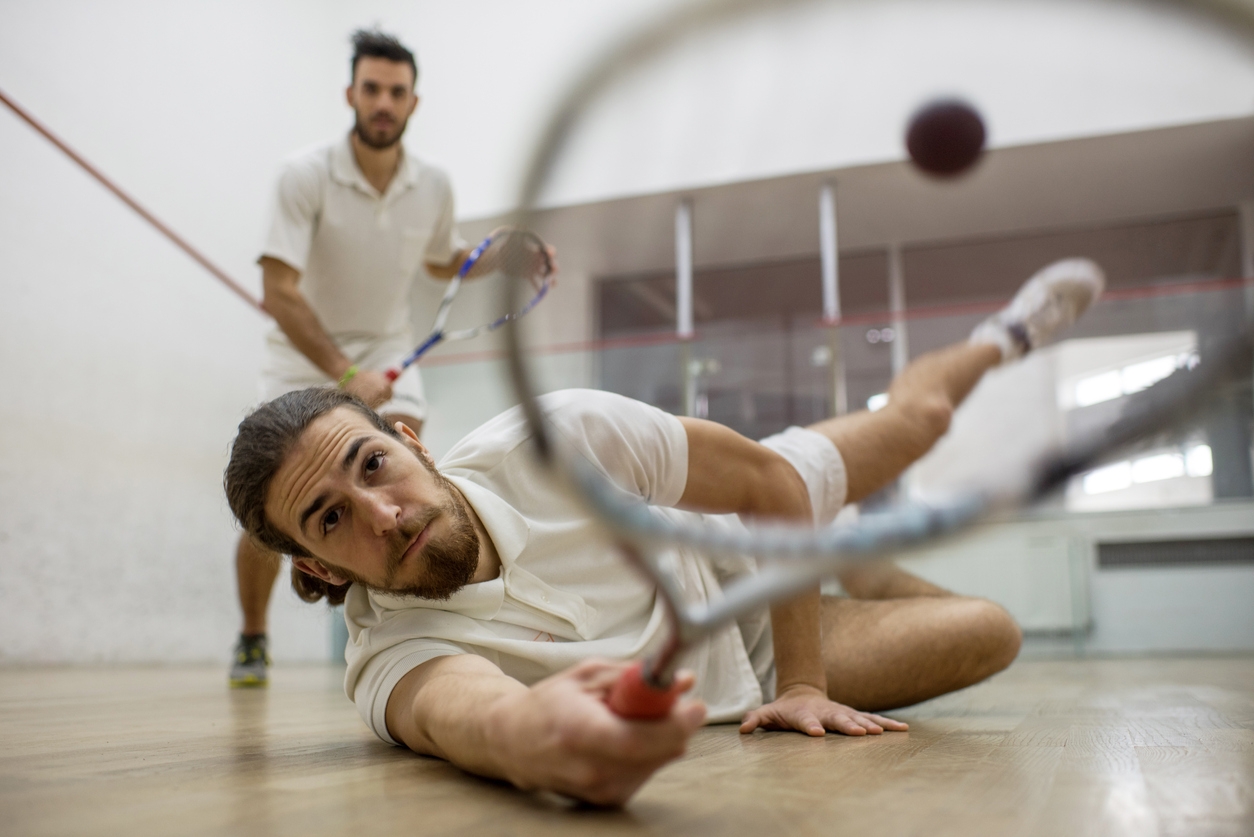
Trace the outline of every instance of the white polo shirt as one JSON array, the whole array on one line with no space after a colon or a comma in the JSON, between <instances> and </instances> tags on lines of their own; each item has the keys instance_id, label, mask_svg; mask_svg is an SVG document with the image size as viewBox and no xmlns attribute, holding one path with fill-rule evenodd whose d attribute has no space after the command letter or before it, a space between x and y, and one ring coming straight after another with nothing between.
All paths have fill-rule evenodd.
<instances>
[{"instance_id":1,"label":"white polo shirt","mask_svg":"<svg viewBox=\"0 0 1254 837\"><path fill-rule=\"evenodd\" d=\"M360 171L347 136L294 155L281 168L269 231L261 254L291 265L301 273L299 289L331 337L342 346L348 343L408 343L410 338L410 288L424 261L447 263L464 244L455 227L453 194L446 174L403 151L400 164L385 193L380 194ZM276 325L268 339L271 348L302 357Z\"/></svg>"},{"instance_id":2,"label":"white polo shirt","mask_svg":"<svg viewBox=\"0 0 1254 837\"><path fill-rule=\"evenodd\" d=\"M440 469L472 505L501 556L501 574L494 580L468 585L445 602L369 592L354 584L344 606L349 635L345 689L369 727L383 740L395 743L386 730L385 713L389 693L406 673L437 656L468 653L481 655L527 685L593 656L626 659L649 654L666 639L663 605L598 528L533 458L525 419L515 407L466 436L440 463ZM558 432L612 482L661 513L718 527L742 527L737 517L704 515L674 510L687 484L687 433L676 417L622 396L592 390L567 390L542 397L542 405ZM773 695L774 677L768 612L764 609L718 632L686 653L682 665L697 674L696 694L707 702L710 723L735 720ZM817 522L830 522L844 502L846 483L843 462L831 440L811 431L793 428L762 442L792 462L808 485ZM751 558L717 561L687 550L675 550L686 596L702 601L720 595L721 583L756 568Z\"/></svg>"}]
</instances>

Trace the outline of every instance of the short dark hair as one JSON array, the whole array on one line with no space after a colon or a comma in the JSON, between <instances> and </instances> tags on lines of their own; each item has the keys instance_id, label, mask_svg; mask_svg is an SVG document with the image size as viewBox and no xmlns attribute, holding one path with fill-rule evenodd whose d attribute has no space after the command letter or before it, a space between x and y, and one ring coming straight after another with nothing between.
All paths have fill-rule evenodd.
<instances>
[{"instance_id":1,"label":"short dark hair","mask_svg":"<svg viewBox=\"0 0 1254 837\"><path fill-rule=\"evenodd\" d=\"M365 416L380 432L398 439L398 433L377 413L358 398L338 388L323 386L290 392L258 407L240 423L224 474L224 488L231 511L249 537L262 548L277 553L301 557L313 557L303 547L273 524L265 514L265 502L270 482L298 439L313 421L337 408L348 407ZM326 596L332 605L342 602L349 585L333 586L293 568L292 581L294 589L303 600L314 602Z\"/></svg>"},{"instance_id":2,"label":"short dark hair","mask_svg":"<svg viewBox=\"0 0 1254 837\"><path fill-rule=\"evenodd\" d=\"M389 35L377 29L359 29L353 32L350 39L354 49L350 65L350 80L354 81L358 62L364 57L375 57L398 63L407 63L411 68L413 76L413 86L416 87L418 76L418 70L414 54L399 41L395 36Z\"/></svg>"}]
</instances>

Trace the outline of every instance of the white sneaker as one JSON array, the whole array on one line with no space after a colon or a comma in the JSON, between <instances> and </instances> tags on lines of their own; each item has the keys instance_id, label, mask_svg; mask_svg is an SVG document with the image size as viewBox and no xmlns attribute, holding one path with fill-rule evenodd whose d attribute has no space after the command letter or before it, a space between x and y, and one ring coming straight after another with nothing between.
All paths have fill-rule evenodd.
<instances>
[{"instance_id":1,"label":"white sneaker","mask_svg":"<svg viewBox=\"0 0 1254 837\"><path fill-rule=\"evenodd\" d=\"M1104 273L1096 263L1088 259L1074 258L1056 262L1040 270L1025 283L1007 306L978 325L971 334L970 342L997 345L1002 351L1003 363L1019 358L1042 345L1058 332L1074 323L1079 317L1103 292L1105 281Z\"/></svg>"}]
</instances>

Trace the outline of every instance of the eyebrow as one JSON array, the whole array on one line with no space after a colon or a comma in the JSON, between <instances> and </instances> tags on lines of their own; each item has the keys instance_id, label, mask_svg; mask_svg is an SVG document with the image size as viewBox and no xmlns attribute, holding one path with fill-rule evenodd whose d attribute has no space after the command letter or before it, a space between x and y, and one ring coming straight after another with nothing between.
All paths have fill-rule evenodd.
<instances>
[{"instance_id":1,"label":"eyebrow","mask_svg":"<svg viewBox=\"0 0 1254 837\"><path fill-rule=\"evenodd\" d=\"M372 439L371 435L356 438L349 447L341 463L341 470L346 472L350 469L364 444Z\"/></svg>"},{"instance_id":2,"label":"eyebrow","mask_svg":"<svg viewBox=\"0 0 1254 837\"><path fill-rule=\"evenodd\" d=\"M301 532L307 535L305 528L308 521L326 502L328 498L328 494L324 493L317 497L314 501L302 514L300 520L300 528Z\"/></svg>"},{"instance_id":3,"label":"eyebrow","mask_svg":"<svg viewBox=\"0 0 1254 837\"><path fill-rule=\"evenodd\" d=\"M374 437L370 435L356 438L349 447L341 463L341 470L346 472L351 469L362 447ZM305 509L300 518L299 524L301 532L307 534L305 531L308 520L326 504L329 495L323 492Z\"/></svg>"}]
</instances>

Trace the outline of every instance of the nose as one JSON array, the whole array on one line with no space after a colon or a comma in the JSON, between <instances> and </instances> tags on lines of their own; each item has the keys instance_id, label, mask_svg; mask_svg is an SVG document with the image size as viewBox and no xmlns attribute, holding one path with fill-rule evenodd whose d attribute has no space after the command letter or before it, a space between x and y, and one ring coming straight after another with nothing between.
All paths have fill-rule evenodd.
<instances>
[{"instance_id":1,"label":"nose","mask_svg":"<svg viewBox=\"0 0 1254 837\"><path fill-rule=\"evenodd\" d=\"M401 508L386 497L373 494L361 498L361 506L365 520L375 535L380 536L385 535L397 527L401 516Z\"/></svg>"}]
</instances>

